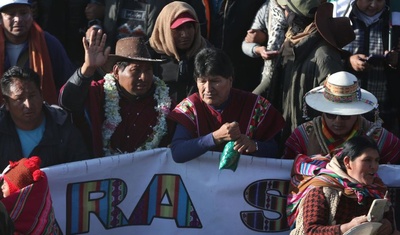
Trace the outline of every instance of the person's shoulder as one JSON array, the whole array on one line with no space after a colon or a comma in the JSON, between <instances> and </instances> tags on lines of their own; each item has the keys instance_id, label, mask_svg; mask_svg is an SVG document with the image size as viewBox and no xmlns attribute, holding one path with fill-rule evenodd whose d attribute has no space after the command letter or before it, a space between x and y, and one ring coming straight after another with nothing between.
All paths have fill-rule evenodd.
<instances>
[{"instance_id":1,"label":"person's shoulder","mask_svg":"<svg viewBox=\"0 0 400 235\"><path fill-rule=\"evenodd\" d=\"M326 187L320 186L314 186L314 187L310 189L307 193L304 198L304 200L311 201L321 201L319 200L323 197L326 198L326 196L324 192L324 188Z\"/></svg>"},{"instance_id":2,"label":"person's shoulder","mask_svg":"<svg viewBox=\"0 0 400 235\"><path fill-rule=\"evenodd\" d=\"M1 107L0 108L0 126L3 127L7 127L9 124L7 116L10 117L9 111L6 109L4 105ZM12 121L11 123L13 123ZM1 127L0 129L2 129Z\"/></svg>"},{"instance_id":3,"label":"person's shoulder","mask_svg":"<svg viewBox=\"0 0 400 235\"><path fill-rule=\"evenodd\" d=\"M231 94L233 95L246 96L255 97L259 97L263 99L264 99L263 97L255 94L249 91L244 90L237 88L231 88Z\"/></svg>"},{"instance_id":4,"label":"person's shoulder","mask_svg":"<svg viewBox=\"0 0 400 235\"><path fill-rule=\"evenodd\" d=\"M309 121L307 121L299 125L293 130L291 134L292 136L301 134L300 135L306 134L308 137L311 134L314 129L314 127L315 123L311 120Z\"/></svg>"},{"instance_id":5,"label":"person's shoulder","mask_svg":"<svg viewBox=\"0 0 400 235\"><path fill-rule=\"evenodd\" d=\"M314 128L315 123L314 122L313 120L309 120L299 125L296 129L303 129L307 131L307 132L311 132Z\"/></svg>"},{"instance_id":6,"label":"person's shoulder","mask_svg":"<svg viewBox=\"0 0 400 235\"><path fill-rule=\"evenodd\" d=\"M62 125L66 123L69 119L69 114L66 110L59 106L54 104L50 105L51 104L44 103L43 106L44 110L49 114L49 117L59 125Z\"/></svg>"},{"instance_id":7,"label":"person's shoulder","mask_svg":"<svg viewBox=\"0 0 400 235\"><path fill-rule=\"evenodd\" d=\"M64 48L62 44L57 37L56 37L48 32L44 31L44 35L47 46L50 50L49 49L50 54L52 52L56 52L57 54L57 51L53 51L53 49L55 49L62 48L64 51Z\"/></svg>"},{"instance_id":8,"label":"person's shoulder","mask_svg":"<svg viewBox=\"0 0 400 235\"><path fill-rule=\"evenodd\" d=\"M200 104L201 102L201 100L199 94L196 92L185 98L178 103L173 110L175 112L179 112L177 113L184 112L190 112L196 109L196 104Z\"/></svg>"},{"instance_id":9,"label":"person's shoulder","mask_svg":"<svg viewBox=\"0 0 400 235\"><path fill-rule=\"evenodd\" d=\"M271 105L271 102L263 96L252 93L252 92L236 88L231 88L231 92L230 92L233 102L239 101L244 102L248 101L252 101L256 102L256 100L259 104L270 105Z\"/></svg>"}]
</instances>

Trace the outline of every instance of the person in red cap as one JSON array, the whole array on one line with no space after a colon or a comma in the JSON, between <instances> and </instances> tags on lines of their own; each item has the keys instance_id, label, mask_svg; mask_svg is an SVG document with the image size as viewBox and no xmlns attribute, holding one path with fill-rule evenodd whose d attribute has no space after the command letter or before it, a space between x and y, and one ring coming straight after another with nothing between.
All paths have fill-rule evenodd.
<instances>
[{"instance_id":1,"label":"person in red cap","mask_svg":"<svg viewBox=\"0 0 400 235\"><path fill-rule=\"evenodd\" d=\"M24 158L16 162L10 162L9 169L4 175L4 180L3 184L1 188L2 189L3 197L5 198L11 194L17 192L21 189L31 184L40 180L44 177L44 173L40 169L41 158L34 156L28 159Z\"/></svg>"},{"instance_id":2,"label":"person in red cap","mask_svg":"<svg viewBox=\"0 0 400 235\"><path fill-rule=\"evenodd\" d=\"M1 178L3 182L1 188L3 197L1 200L10 216L14 224L14 232L17 234L61 234L61 231L56 220L52 206L52 202L47 179L46 174L40 170L41 159L37 156L33 156L29 158L23 158L16 162L9 161L10 163L3 172Z\"/></svg>"},{"instance_id":3,"label":"person in red cap","mask_svg":"<svg viewBox=\"0 0 400 235\"><path fill-rule=\"evenodd\" d=\"M202 49L209 46L206 40L202 37L198 18L194 9L187 3L179 1L174 1L164 7L158 16L151 36L149 42L152 49L158 54L157 57L167 60L167 62L162 64L155 70L155 74L165 81L169 87L171 96L178 102L194 92L196 88L193 76L193 65L195 55Z\"/></svg>"}]
</instances>

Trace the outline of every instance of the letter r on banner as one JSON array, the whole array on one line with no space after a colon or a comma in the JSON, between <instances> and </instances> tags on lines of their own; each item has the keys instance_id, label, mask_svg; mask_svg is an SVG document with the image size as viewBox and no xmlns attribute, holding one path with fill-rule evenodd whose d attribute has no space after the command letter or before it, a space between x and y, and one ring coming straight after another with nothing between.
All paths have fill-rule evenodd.
<instances>
[{"instance_id":1,"label":"letter r on banner","mask_svg":"<svg viewBox=\"0 0 400 235\"><path fill-rule=\"evenodd\" d=\"M129 224L121 209L117 205L124 199L127 193L126 183L119 179L106 179L104 180L94 181L69 184L67 187L67 223L66 234L88 233L90 229L90 213L93 213L107 229L121 226Z\"/></svg>"}]
</instances>

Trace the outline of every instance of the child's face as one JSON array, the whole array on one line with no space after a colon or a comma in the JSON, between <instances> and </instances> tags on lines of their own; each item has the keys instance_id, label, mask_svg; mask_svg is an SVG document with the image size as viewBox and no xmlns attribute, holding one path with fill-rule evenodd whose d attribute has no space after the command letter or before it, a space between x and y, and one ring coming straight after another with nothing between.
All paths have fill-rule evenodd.
<instances>
[{"instance_id":1,"label":"child's face","mask_svg":"<svg viewBox=\"0 0 400 235\"><path fill-rule=\"evenodd\" d=\"M8 184L4 179L3 181L3 185L2 183L1 189L3 194L3 198L5 198L10 195L9 185Z\"/></svg>"}]
</instances>

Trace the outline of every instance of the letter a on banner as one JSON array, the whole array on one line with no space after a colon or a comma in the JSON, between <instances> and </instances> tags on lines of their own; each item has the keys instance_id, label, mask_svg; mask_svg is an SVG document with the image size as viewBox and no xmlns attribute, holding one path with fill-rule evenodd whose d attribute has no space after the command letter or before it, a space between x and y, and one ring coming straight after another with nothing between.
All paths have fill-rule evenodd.
<instances>
[{"instance_id":1,"label":"letter a on banner","mask_svg":"<svg viewBox=\"0 0 400 235\"><path fill-rule=\"evenodd\" d=\"M174 219L178 227L183 228L202 228L201 222L180 176L181 175L170 175L158 174L153 177L149 185L136 206L129 220L129 224L134 225L150 225L154 218Z\"/></svg>"}]
</instances>

